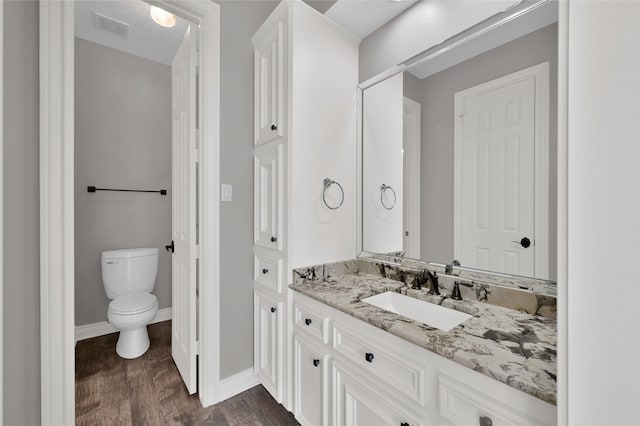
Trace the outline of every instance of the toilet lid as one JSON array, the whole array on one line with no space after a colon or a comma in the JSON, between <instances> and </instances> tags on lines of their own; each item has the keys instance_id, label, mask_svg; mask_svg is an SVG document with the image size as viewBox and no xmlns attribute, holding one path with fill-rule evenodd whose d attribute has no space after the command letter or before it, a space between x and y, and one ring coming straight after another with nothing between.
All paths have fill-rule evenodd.
<instances>
[{"instance_id":1,"label":"toilet lid","mask_svg":"<svg viewBox=\"0 0 640 426\"><path fill-rule=\"evenodd\" d=\"M157 304L157 298L155 295L148 293L133 293L122 295L111 301L109 305L109 311L116 314L125 315L132 315L142 313L154 308Z\"/></svg>"}]
</instances>

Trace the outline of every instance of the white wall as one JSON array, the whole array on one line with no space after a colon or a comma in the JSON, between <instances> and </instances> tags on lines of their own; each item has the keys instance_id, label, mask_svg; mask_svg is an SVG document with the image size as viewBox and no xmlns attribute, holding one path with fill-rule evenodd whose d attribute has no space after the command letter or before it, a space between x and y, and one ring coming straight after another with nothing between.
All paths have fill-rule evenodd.
<instances>
[{"instance_id":1,"label":"white wall","mask_svg":"<svg viewBox=\"0 0 640 426\"><path fill-rule=\"evenodd\" d=\"M352 258L356 256L356 189L355 185L356 147L356 95L358 60L358 45L355 39L340 30L322 16L302 6L294 7L293 52L292 121L291 125L292 135L289 151L289 168L291 175L289 229L290 254L289 267L294 268ZM329 210L322 202L323 179L327 177L336 180L343 186L345 197L342 207L336 210ZM338 202L338 195L333 187L327 194Z\"/></svg>"},{"instance_id":2,"label":"white wall","mask_svg":"<svg viewBox=\"0 0 640 426\"><path fill-rule=\"evenodd\" d=\"M363 91L363 196L363 250L376 253L386 253L403 250L403 91L403 74L400 73ZM389 189L384 192L384 201L389 210L381 204L381 188L382 183L392 187L396 195L396 203L393 207L393 195Z\"/></svg>"},{"instance_id":3,"label":"white wall","mask_svg":"<svg viewBox=\"0 0 640 426\"><path fill-rule=\"evenodd\" d=\"M488 18L518 2L514 0L459 0L455 1L435 0L419 2L365 38L360 45L360 58L359 81L363 81L395 65L399 64L420 53L427 48L438 44L483 20Z\"/></svg>"},{"instance_id":4,"label":"white wall","mask_svg":"<svg viewBox=\"0 0 640 426\"><path fill-rule=\"evenodd\" d=\"M570 425L640 425L640 342L638 302L640 295L640 1L576 1L569 3L568 20L568 189L568 264L568 354L568 416Z\"/></svg>"}]
</instances>

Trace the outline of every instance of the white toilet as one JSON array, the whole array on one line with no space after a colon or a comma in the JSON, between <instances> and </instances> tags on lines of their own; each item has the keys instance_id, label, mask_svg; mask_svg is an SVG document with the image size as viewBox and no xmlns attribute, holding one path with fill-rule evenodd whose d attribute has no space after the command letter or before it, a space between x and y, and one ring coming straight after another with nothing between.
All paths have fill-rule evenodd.
<instances>
[{"instance_id":1,"label":"white toilet","mask_svg":"<svg viewBox=\"0 0 640 426\"><path fill-rule=\"evenodd\" d=\"M155 317L158 311L158 302L156 296L150 293L154 289L158 266L158 248L135 248L108 251L102 252L101 262L102 278L107 297L112 300L109 305L107 318L110 324L121 332L116 347L117 354L123 358L130 359L136 358L144 354L149 347L149 341L147 326Z\"/></svg>"}]
</instances>

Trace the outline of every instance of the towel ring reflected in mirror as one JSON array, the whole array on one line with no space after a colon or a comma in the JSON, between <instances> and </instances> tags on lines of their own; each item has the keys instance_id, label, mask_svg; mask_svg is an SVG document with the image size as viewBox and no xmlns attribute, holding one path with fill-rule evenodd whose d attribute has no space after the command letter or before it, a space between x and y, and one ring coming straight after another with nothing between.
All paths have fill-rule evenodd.
<instances>
[{"instance_id":1,"label":"towel ring reflected in mirror","mask_svg":"<svg viewBox=\"0 0 640 426\"><path fill-rule=\"evenodd\" d=\"M396 204L397 199L395 190L390 186L387 185L383 183L380 187L380 200L382 205L385 209L390 210L394 208ZM387 190L391 191L393 195L393 204L390 206L386 205L384 199L384 195Z\"/></svg>"},{"instance_id":2,"label":"towel ring reflected in mirror","mask_svg":"<svg viewBox=\"0 0 640 426\"><path fill-rule=\"evenodd\" d=\"M323 186L324 186L322 198L325 206L331 210L336 210L341 207L344 201L344 192L343 188L340 183L336 181L326 177L323 181ZM327 189L333 185L337 185L340 190L341 196L339 204L336 206L332 206L327 203L326 197L326 193Z\"/></svg>"}]
</instances>

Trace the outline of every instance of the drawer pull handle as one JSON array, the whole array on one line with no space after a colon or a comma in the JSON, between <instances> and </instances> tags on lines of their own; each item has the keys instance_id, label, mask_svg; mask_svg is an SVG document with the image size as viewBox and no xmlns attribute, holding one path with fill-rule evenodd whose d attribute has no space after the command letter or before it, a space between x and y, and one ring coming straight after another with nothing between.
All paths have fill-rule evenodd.
<instances>
[{"instance_id":1,"label":"drawer pull handle","mask_svg":"<svg viewBox=\"0 0 640 426\"><path fill-rule=\"evenodd\" d=\"M402 421L401 426L410 426L409 423L405 422L403 422Z\"/></svg>"},{"instance_id":2,"label":"drawer pull handle","mask_svg":"<svg viewBox=\"0 0 640 426\"><path fill-rule=\"evenodd\" d=\"M268 269L264 268L263 270L262 268L262 273L265 274L266 274L270 271Z\"/></svg>"},{"instance_id":3,"label":"drawer pull handle","mask_svg":"<svg viewBox=\"0 0 640 426\"><path fill-rule=\"evenodd\" d=\"M271 242L276 242L277 240L277 238L272 236L270 239Z\"/></svg>"},{"instance_id":4,"label":"drawer pull handle","mask_svg":"<svg viewBox=\"0 0 640 426\"><path fill-rule=\"evenodd\" d=\"M365 353L365 360L370 363L372 362L374 358L374 354L372 353L367 353L369 352Z\"/></svg>"},{"instance_id":5,"label":"drawer pull handle","mask_svg":"<svg viewBox=\"0 0 640 426\"><path fill-rule=\"evenodd\" d=\"M479 425L482 426L492 426L492 420L490 417L482 416L480 417L479 418Z\"/></svg>"},{"instance_id":6,"label":"drawer pull handle","mask_svg":"<svg viewBox=\"0 0 640 426\"><path fill-rule=\"evenodd\" d=\"M277 130L277 126L274 124L271 125L271 130L273 131Z\"/></svg>"},{"instance_id":7,"label":"drawer pull handle","mask_svg":"<svg viewBox=\"0 0 640 426\"><path fill-rule=\"evenodd\" d=\"M276 308L275 307L271 307L270 311L273 313L277 312L276 311Z\"/></svg>"},{"instance_id":8,"label":"drawer pull handle","mask_svg":"<svg viewBox=\"0 0 640 426\"><path fill-rule=\"evenodd\" d=\"M311 325L312 321L310 318L306 318L305 321L304 321L307 326Z\"/></svg>"},{"instance_id":9,"label":"drawer pull handle","mask_svg":"<svg viewBox=\"0 0 640 426\"><path fill-rule=\"evenodd\" d=\"M320 360L318 359L313 359L313 365L316 367L318 367L320 363Z\"/></svg>"}]
</instances>

